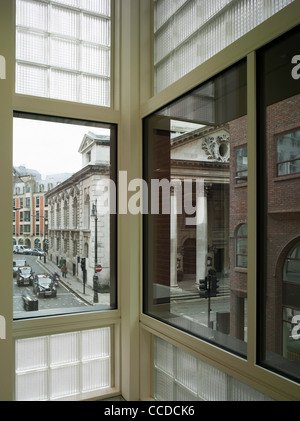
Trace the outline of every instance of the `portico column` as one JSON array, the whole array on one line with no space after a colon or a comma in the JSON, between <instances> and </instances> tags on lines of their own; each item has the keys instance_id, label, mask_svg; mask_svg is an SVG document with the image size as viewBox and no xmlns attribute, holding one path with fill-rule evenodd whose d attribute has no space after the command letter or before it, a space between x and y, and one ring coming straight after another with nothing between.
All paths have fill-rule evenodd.
<instances>
[{"instance_id":1,"label":"portico column","mask_svg":"<svg viewBox=\"0 0 300 421\"><path fill-rule=\"evenodd\" d=\"M170 196L170 230L170 287L178 287L177 278L177 199L176 195L173 189Z\"/></svg>"},{"instance_id":2,"label":"portico column","mask_svg":"<svg viewBox=\"0 0 300 421\"><path fill-rule=\"evenodd\" d=\"M207 205L207 199L204 180L202 179L196 181L196 284L199 285L199 281L205 278L207 270Z\"/></svg>"}]
</instances>

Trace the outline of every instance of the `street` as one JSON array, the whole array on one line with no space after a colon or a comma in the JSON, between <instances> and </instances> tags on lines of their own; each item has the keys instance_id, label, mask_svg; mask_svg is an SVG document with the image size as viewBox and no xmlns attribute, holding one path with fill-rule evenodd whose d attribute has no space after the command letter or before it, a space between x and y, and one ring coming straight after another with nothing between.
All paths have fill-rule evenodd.
<instances>
[{"instance_id":1,"label":"street","mask_svg":"<svg viewBox=\"0 0 300 421\"><path fill-rule=\"evenodd\" d=\"M38 310L51 310L60 309L64 310L69 308L80 307L86 307L87 303L82 300L63 284L59 283L56 297L38 298ZM33 297L37 298L33 293L33 286L17 286L17 277L13 277L13 294L14 316L17 317L22 312L24 312L24 308L22 296L25 291L29 290ZM18 255L18 254L13 257L14 261L25 259L27 263L32 269L35 274L47 274L47 272L41 263L42 263L37 256L25 255Z\"/></svg>"}]
</instances>

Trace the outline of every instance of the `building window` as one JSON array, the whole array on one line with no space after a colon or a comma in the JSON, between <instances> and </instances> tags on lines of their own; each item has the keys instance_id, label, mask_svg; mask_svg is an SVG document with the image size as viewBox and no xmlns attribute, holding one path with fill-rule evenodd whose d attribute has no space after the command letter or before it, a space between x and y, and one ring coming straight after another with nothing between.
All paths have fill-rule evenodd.
<instances>
[{"instance_id":1,"label":"building window","mask_svg":"<svg viewBox=\"0 0 300 421\"><path fill-rule=\"evenodd\" d=\"M24 226L24 233L30 233L30 225L26 224Z\"/></svg>"},{"instance_id":2,"label":"building window","mask_svg":"<svg viewBox=\"0 0 300 421\"><path fill-rule=\"evenodd\" d=\"M26 197L25 201L26 199L26 207L30 207L30 197Z\"/></svg>"},{"instance_id":3,"label":"building window","mask_svg":"<svg viewBox=\"0 0 300 421\"><path fill-rule=\"evenodd\" d=\"M148 212L144 213L144 312L169 324L245 357L246 353L246 321L247 273L238 273L239 279L235 280L236 274L230 263L235 261L235 249L231 239L230 227L238 225L242 211L247 222L247 197L245 189L233 189L230 180L236 176L235 160L229 157L242 140L247 139L247 100L246 63L244 60L144 119L144 163L145 177L148 187ZM216 299L222 288L224 292L222 309L217 307ZM189 300L189 305L182 308L177 297ZM237 294L244 297L239 302L233 299ZM206 297L211 299L208 309Z\"/></svg>"},{"instance_id":4,"label":"building window","mask_svg":"<svg viewBox=\"0 0 300 421\"><path fill-rule=\"evenodd\" d=\"M30 218L31 214L30 216L30 211L25 211L24 214L24 221L26 222L30 222Z\"/></svg>"},{"instance_id":5,"label":"building window","mask_svg":"<svg viewBox=\"0 0 300 421\"><path fill-rule=\"evenodd\" d=\"M278 136L276 141L277 155L277 175L279 176L300 173L300 129L283 135Z\"/></svg>"},{"instance_id":6,"label":"building window","mask_svg":"<svg viewBox=\"0 0 300 421\"><path fill-rule=\"evenodd\" d=\"M235 178L237 184L244 183L247 181L248 170L247 157L247 146L243 146L236 149L236 174Z\"/></svg>"},{"instance_id":7,"label":"building window","mask_svg":"<svg viewBox=\"0 0 300 421\"><path fill-rule=\"evenodd\" d=\"M83 1L48 0L47 2L40 0L17 0L16 5L16 89L17 93L110 107L111 15L111 0Z\"/></svg>"},{"instance_id":8,"label":"building window","mask_svg":"<svg viewBox=\"0 0 300 421\"><path fill-rule=\"evenodd\" d=\"M14 118L14 166L20 166L22 162L31 160L30 170L33 184L38 182L47 186L49 180L54 180L52 189L44 192L42 196L36 198L39 208L30 211L35 231L26 235L33 245L36 236L44 236L39 241L51 240L41 269L35 256L28 255L27 261L35 273L53 273L51 263L62 264L61 259L65 261L68 277L75 276L76 281L80 280L86 287L85 291L90 293L88 299L85 295L79 296L73 293L72 286L66 292L58 288L55 301L39 299L39 308L30 313L26 312L21 300L14 300L14 318L18 319L58 314L64 314L102 310L111 310L116 308L116 240L115 233L116 215L110 209L111 204L107 197L109 193L107 187L116 183L116 126L111 124L20 113L16 112ZM97 163L86 166L82 160L88 144L99 158ZM82 271L79 264L82 258L87 257L86 238L93 245L98 245L96 254L92 252L86 262L85 272ZM101 275L98 282L95 282L96 266L102 266ZM97 205L91 216L91 202ZM93 139L87 138L87 133L94 133ZM89 222L93 216L93 223L90 230ZM24 134L28 140L24 146ZM47 199L48 209L43 205ZM29 210L21 215L28 216ZM30 291L34 296L37 289ZM85 229L89 229L88 237ZM101 292L101 306L99 296ZM107 205L105 210L103 204Z\"/></svg>"},{"instance_id":9,"label":"building window","mask_svg":"<svg viewBox=\"0 0 300 421\"><path fill-rule=\"evenodd\" d=\"M258 95L260 112L259 117L258 167L260 170L258 187L259 191L258 238L258 263L259 273L258 286L260 335L259 340L259 364L298 382L300 378L299 362L300 358L300 336L293 334L297 329L300 305L299 260L300 217L299 200L300 177L271 177L274 172L274 163L277 157L277 176L299 173L300 163L299 157L300 135L299 127L300 85L292 78L291 65L294 54L294 46L300 45L300 34L299 27L296 28L263 48L257 52Z\"/></svg>"},{"instance_id":10,"label":"building window","mask_svg":"<svg viewBox=\"0 0 300 421\"><path fill-rule=\"evenodd\" d=\"M248 235L247 232L247 224L243 224L238 227L236 237L236 266L242 268L247 268L248 249L247 242Z\"/></svg>"}]
</instances>

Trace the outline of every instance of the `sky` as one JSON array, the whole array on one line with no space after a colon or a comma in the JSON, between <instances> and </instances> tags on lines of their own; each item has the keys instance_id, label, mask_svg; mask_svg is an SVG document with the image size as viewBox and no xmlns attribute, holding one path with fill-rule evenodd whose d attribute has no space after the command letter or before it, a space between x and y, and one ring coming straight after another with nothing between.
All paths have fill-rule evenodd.
<instances>
[{"instance_id":1,"label":"sky","mask_svg":"<svg viewBox=\"0 0 300 421\"><path fill-rule=\"evenodd\" d=\"M27 168L37 170L44 179L45 175L60 173L74 173L82 168L82 156L78 151L84 135L90 131L96 134L104 134L109 135L109 130L96 127L75 125L73 124L57 123L21 118L14 118L13 137L13 165L18 166L22 165Z\"/></svg>"}]
</instances>

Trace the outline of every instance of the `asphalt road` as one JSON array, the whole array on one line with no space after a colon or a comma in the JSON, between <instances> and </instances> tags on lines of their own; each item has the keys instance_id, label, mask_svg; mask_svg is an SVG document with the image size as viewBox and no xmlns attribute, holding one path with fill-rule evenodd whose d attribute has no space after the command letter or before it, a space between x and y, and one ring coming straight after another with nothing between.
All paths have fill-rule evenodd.
<instances>
[{"instance_id":1,"label":"asphalt road","mask_svg":"<svg viewBox=\"0 0 300 421\"><path fill-rule=\"evenodd\" d=\"M85 307L88 305L83 301L69 289L61 283L57 289L57 297L52 297L38 298L38 310L57 310L61 309L65 310L69 308L80 307ZM33 286L17 286L17 278L13 276L13 296L14 314L15 318L19 314L24 312L24 306L22 296L25 291L28 289L35 299L36 297L33 293ZM14 257L15 262L17 260L25 259L28 265L32 267L33 272L36 274L47 274L44 268L39 261L39 257L35 256L27 255L23 256L23 255L14 254L13 259Z\"/></svg>"}]
</instances>

